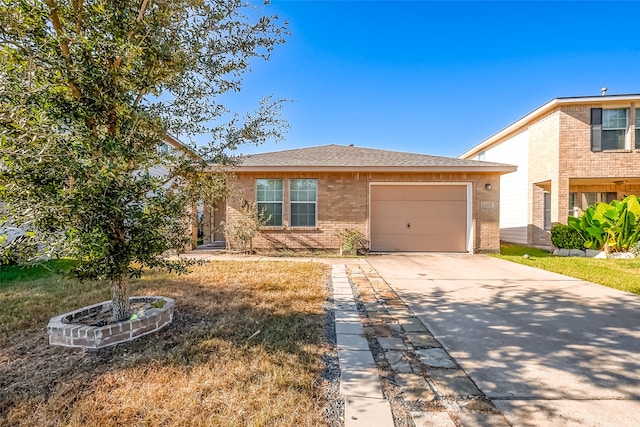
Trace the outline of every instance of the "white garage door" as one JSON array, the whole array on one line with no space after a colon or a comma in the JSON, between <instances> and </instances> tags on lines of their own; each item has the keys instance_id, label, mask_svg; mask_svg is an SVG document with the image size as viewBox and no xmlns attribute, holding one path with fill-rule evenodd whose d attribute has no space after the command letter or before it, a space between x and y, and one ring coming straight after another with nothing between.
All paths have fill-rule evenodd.
<instances>
[{"instance_id":1,"label":"white garage door","mask_svg":"<svg viewBox=\"0 0 640 427\"><path fill-rule=\"evenodd\" d=\"M376 251L422 251L467 252L467 185L371 185L371 250Z\"/></svg>"}]
</instances>

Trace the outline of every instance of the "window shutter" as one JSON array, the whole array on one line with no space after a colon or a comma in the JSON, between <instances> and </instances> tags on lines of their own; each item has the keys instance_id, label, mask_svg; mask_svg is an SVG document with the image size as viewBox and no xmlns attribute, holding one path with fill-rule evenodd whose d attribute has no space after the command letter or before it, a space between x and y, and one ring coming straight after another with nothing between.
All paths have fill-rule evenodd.
<instances>
[{"instance_id":1,"label":"window shutter","mask_svg":"<svg viewBox=\"0 0 640 427\"><path fill-rule=\"evenodd\" d=\"M602 108L591 108L591 150L595 152L602 151Z\"/></svg>"}]
</instances>

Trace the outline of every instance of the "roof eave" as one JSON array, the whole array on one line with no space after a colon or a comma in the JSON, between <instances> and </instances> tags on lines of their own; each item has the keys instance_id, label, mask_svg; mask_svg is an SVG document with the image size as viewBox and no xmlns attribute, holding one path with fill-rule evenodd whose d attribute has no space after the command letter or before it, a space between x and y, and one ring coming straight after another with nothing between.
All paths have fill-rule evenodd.
<instances>
[{"instance_id":1,"label":"roof eave","mask_svg":"<svg viewBox=\"0 0 640 427\"><path fill-rule=\"evenodd\" d=\"M374 172L393 173L397 172L406 173L454 172L504 173L509 173L517 170L517 166L507 165L491 165L489 166L428 166L408 167L368 166L370 167L324 166L239 166L230 168L236 173L249 173L262 172L266 173L283 172Z\"/></svg>"}]
</instances>

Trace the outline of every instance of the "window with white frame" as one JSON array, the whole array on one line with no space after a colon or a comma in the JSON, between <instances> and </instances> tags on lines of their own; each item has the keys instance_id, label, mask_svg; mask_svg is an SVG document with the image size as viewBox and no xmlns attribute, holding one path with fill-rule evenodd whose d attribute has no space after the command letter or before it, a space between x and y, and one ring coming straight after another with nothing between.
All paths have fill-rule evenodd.
<instances>
[{"instance_id":1,"label":"window with white frame","mask_svg":"<svg viewBox=\"0 0 640 427\"><path fill-rule=\"evenodd\" d=\"M602 150L625 149L625 139L627 127L627 109L613 109L611 110L602 110Z\"/></svg>"},{"instance_id":2,"label":"window with white frame","mask_svg":"<svg viewBox=\"0 0 640 427\"><path fill-rule=\"evenodd\" d=\"M315 227L317 222L317 179L291 179L289 196L290 200L290 226L295 227Z\"/></svg>"},{"instance_id":3,"label":"window with white frame","mask_svg":"<svg viewBox=\"0 0 640 427\"><path fill-rule=\"evenodd\" d=\"M283 192L283 179L256 179L256 199L258 211L264 214L268 219L266 226L283 226L283 205L284 201Z\"/></svg>"},{"instance_id":4,"label":"window with white frame","mask_svg":"<svg viewBox=\"0 0 640 427\"><path fill-rule=\"evenodd\" d=\"M606 150L615 150L627 148L626 143L626 137L628 125L628 109L613 109L591 108L591 149L595 152Z\"/></svg>"}]
</instances>

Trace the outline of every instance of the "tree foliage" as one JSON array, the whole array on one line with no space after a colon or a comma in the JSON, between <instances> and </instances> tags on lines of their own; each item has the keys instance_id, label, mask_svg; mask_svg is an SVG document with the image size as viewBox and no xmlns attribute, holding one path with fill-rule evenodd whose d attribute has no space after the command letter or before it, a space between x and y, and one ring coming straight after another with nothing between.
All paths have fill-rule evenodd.
<instances>
[{"instance_id":1,"label":"tree foliage","mask_svg":"<svg viewBox=\"0 0 640 427\"><path fill-rule=\"evenodd\" d=\"M267 60L275 46L284 42L287 26L276 17L263 15L265 4L258 8L237 0L0 0L0 201L7 213L0 222L22 227L35 232L46 255L68 255L80 260L75 272L84 279L107 278L114 286L114 299L127 294L127 277L134 272L132 265L181 269L185 264L168 261L162 254L185 246L188 208L197 198L218 196L224 187L222 178L206 173L206 158L228 163L230 153L241 144L282 137L281 101L265 97L254 112L242 117L230 113L219 100L223 94L238 91L253 59ZM203 133L212 136L209 145L199 147L160 150L168 133L190 139ZM126 306L116 317L126 316Z\"/></svg>"}]
</instances>

